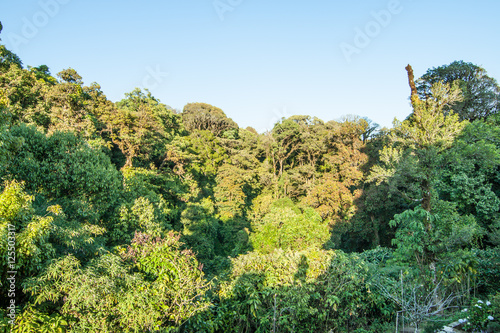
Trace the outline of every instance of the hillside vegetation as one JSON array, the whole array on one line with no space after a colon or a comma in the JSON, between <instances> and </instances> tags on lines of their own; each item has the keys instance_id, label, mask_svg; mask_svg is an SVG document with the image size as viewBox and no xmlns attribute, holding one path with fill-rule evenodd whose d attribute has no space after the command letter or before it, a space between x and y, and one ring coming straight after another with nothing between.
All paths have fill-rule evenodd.
<instances>
[{"instance_id":1,"label":"hillside vegetation","mask_svg":"<svg viewBox=\"0 0 500 333\"><path fill-rule=\"evenodd\" d=\"M145 90L135 89L116 104L107 99L97 82L87 85L72 67L52 76L47 66L23 66L21 59L1 45L0 56L0 332L104 332L394 332L397 320L428 329L469 317L464 329L499 332L500 298L500 88L484 69L461 60L432 69L414 82L409 66L412 112L407 119L395 120L392 129L381 128L369 119L354 115L329 122L302 114L279 120L268 133L258 133L252 128L241 129L222 109L205 103L189 103L178 113Z\"/></svg>"}]
</instances>

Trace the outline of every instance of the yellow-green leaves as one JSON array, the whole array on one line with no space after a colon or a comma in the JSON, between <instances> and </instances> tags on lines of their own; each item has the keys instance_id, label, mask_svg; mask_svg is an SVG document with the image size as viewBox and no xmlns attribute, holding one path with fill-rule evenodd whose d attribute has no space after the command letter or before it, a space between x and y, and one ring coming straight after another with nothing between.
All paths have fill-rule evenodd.
<instances>
[{"instance_id":1,"label":"yellow-green leaves","mask_svg":"<svg viewBox=\"0 0 500 333\"><path fill-rule=\"evenodd\" d=\"M44 261L52 257L56 253L54 248L48 239L54 227L53 223L53 219L50 215L44 217L35 215L32 205L33 197L25 193L21 182L12 181L5 184L5 188L0 195L0 266L2 269L2 279L7 271L19 271L19 282L26 276L34 273L40 270Z\"/></svg>"},{"instance_id":2,"label":"yellow-green leaves","mask_svg":"<svg viewBox=\"0 0 500 333\"><path fill-rule=\"evenodd\" d=\"M402 156L402 150L398 148L384 147L380 152L380 163L373 166L367 180L369 182L375 182L378 186L383 182L392 177L396 174L398 165Z\"/></svg>"},{"instance_id":3,"label":"yellow-green leaves","mask_svg":"<svg viewBox=\"0 0 500 333\"><path fill-rule=\"evenodd\" d=\"M58 313L72 318L71 329L76 331L95 332L139 332L156 331L161 327L166 329L176 327L191 316L208 308L209 304L204 297L208 286L198 262L191 251L181 249L178 236L172 233L163 238L153 237L146 234L137 233L131 245L120 256L109 253L100 256L83 265L72 255L64 256L52 261L37 277L31 279L25 283L25 290L33 295L38 303L50 302L62 304Z\"/></svg>"},{"instance_id":4,"label":"yellow-green leaves","mask_svg":"<svg viewBox=\"0 0 500 333\"><path fill-rule=\"evenodd\" d=\"M249 236L253 246L256 251L262 253L269 253L279 248L284 249L302 250L310 248L319 249L328 239L330 235L327 223L323 222L319 214L309 207L301 211L290 202L284 201L281 205L278 204L271 208L268 214L265 215L262 221L255 223L254 228L255 232Z\"/></svg>"},{"instance_id":5,"label":"yellow-green leaves","mask_svg":"<svg viewBox=\"0 0 500 333\"><path fill-rule=\"evenodd\" d=\"M407 120L400 122L395 119L392 139L396 142L400 142L405 145L419 149L426 149L432 147L436 147L441 150L450 147L455 138L466 125L465 121L460 122L458 116L451 111L447 112L445 108L462 99L461 91L456 85L452 86L440 82L433 85L431 89L432 96L424 100L419 99L417 95L412 97L413 113Z\"/></svg>"}]
</instances>

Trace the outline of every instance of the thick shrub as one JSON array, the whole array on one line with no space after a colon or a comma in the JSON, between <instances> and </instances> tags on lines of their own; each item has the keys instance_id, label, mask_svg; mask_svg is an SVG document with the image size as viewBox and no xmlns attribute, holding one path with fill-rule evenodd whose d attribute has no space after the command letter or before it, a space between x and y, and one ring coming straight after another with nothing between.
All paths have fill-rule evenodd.
<instances>
[{"instance_id":1,"label":"thick shrub","mask_svg":"<svg viewBox=\"0 0 500 333\"><path fill-rule=\"evenodd\" d=\"M218 294L219 302L215 321L220 332L271 332L275 327L277 331L310 332L343 332L362 328L369 329L371 325L383 320L381 308L385 307L385 301L373 292L371 286L368 282L369 272L367 264L356 256L346 254L340 251L309 250L297 252L277 250L266 254L250 253L232 260L233 270L230 279L222 284Z\"/></svg>"}]
</instances>

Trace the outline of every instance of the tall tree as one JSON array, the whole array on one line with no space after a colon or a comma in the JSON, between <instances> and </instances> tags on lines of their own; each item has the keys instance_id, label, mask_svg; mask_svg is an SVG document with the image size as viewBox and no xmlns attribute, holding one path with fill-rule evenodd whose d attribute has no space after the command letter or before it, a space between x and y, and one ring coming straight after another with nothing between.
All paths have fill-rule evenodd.
<instances>
[{"instance_id":1,"label":"tall tree","mask_svg":"<svg viewBox=\"0 0 500 333\"><path fill-rule=\"evenodd\" d=\"M476 65L462 61L455 61L450 64L430 69L417 81L417 88L419 96L424 99L432 95L432 86L439 82L452 85L454 83L458 84L464 96L462 100L457 100L443 110L446 112L451 109L459 115L460 119L466 119L471 121L487 117L500 111L500 87L495 79L487 75L486 70Z\"/></svg>"},{"instance_id":2,"label":"tall tree","mask_svg":"<svg viewBox=\"0 0 500 333\"><path fill-rule=\"evenodd\" d=\"M198 130L208 130L218 137L224 136L233 137L237 137L238 126L232 119L228 118L224 112L220 108L204 103L189 103L184 108L182 115L183 121L187 130L189 131Z\"/></svg>"},{"instance_id":3,"label":"tall tree","mask_svg":"<svg viewBox=\"0 0 500 333\"><path fill-rule=\"evenodd\" d=\"M447 110L452 104L462 99L460 90L457 84L451 85L439 82L432 85L431 94L424 99L420 98L413 88L411 97L413 112L404 122L394 121L394 129L391 135L393 147L385 147L381 154L381 158L385 163L385 167L375 165L369 178L379 182L386 181L395 188L411 202L418 202L419 206L413 210L408 210L395 216L390 226L400 225L394 241L401 253L410 253L415 255L419 264L423 267L428 264L435 273L436 268L435 261L436 243L439 237L434 237L440 230L443 220L436 215L438 208L432 206L439 201L435 194L435 187L439 169L439 164L444 151L448 150L457 136L466 125L467 121L459 121L459 116ZM410 86L412 86L412 69L409 65L407 69L409 76ZM410 197L417 194L419 197Z\"/></svg>"},{"instance_id":4,"label":"tall tree","mask_svg":"<svg viewBox=\"0 0 500 333\"><path fill-rule=\"evenodd\" d=\"M348 117L341 122L330 121L325 126L327 131L324 134L324 143L328 153L322 155L322 163L321 168L323 172L320 178L317 179L314 186L304 200L308 204L315 208L321 215L333 225L338 222L349 220L352 216L356 209L354 202L361 194L361 190L358 186L363 178L362 165L368 161L367 155L362 152L364 145L361 136L364 131L366 123L364 120L356 117Z\"/></svg>"},{"instance_id":5,"label":"tall tree","mask_svg":"<svg viewBox=\"0 0 500 333\"><path fill-rule=\"evenodd\" d=\"M166 156L165 146L181 130L181 126L179 116L158 100L148 91L144 92L139 89L136 89L130 93L126 94L126 98L117 103L117 107L121 110L110 121L113 140L126 156L126 166L132 166L134 160L144 165L148 165L154 162L158 167Z\"/></svg>"},{"instance_id":6,"label":"tall tree","mask_svg":"<svg viewBox=\"0 0 500 333\"><path fill-rule=\"evenodd\" d=\"M302 141L301 138L301 132L300 125L292 119L283 119L275 125L271 133L269 134L271 143L270 147L269 154L273 162L275 173L277 172L278 177L282 177L286 163L299 148Z\"/></svg>"},{"instance_id":7,"label":"tall tree","mask_svg":"<svg viewBox=\"0 0 500 333\"><path fill-rule=\"evenodd\" d=\"M418 164L421 171L421 177L420 184L421 196L420 200L423 209L427 211L431 211L431 200L432 186L435 176L437 157L440 153L449 148L452 144L455 138L465 126L467 122L460 121L458 115L449 109L453 104L462 100L461 92L457 85L450 86L449 84L438 82L433 85L431 89L431 93L427 98L422 99L412 90L412 94L411 99L413 108L413 112L409 118L402 122L394 120L394 130L392 134L392 138L395 143L399 143L403 149L410 149L418 159Z\"/></svg>"}]
</instances>

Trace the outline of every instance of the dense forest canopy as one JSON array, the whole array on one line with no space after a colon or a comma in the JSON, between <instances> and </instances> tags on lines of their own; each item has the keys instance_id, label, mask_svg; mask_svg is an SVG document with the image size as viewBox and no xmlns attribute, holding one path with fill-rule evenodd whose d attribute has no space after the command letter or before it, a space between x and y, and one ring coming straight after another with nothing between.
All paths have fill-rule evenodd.
<instances>
[{"instance_id":1,"label":"dense forest canopy","mask_svg":"<svg viewBox=\"0 0 500 333\"><path fill-rule=\"evenodd\" d=\"M410 85L412 112L405 120L395 120L393 128L381 128L370 119L349 115L338 121L326 121L301 114L282 119L267 133L240 128L221 108L204 103L189 103L179 113L157 99L147 90L135 89L116 104L107 99L98 83L87 85L73 67L52 75L48 66L25 67L19 57L0 44L0 330L20 332L393 332L398 317L415 326L438 327L459 318L451 309L465 309L479 297L489 301L481 313L473 307L463 329L499 332L500 298L500 88L481 66L461 61L431 69Z\"/></svg>"}]
</instances>

